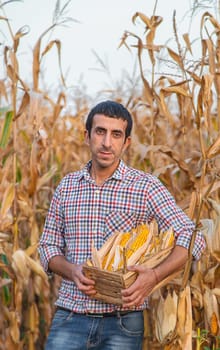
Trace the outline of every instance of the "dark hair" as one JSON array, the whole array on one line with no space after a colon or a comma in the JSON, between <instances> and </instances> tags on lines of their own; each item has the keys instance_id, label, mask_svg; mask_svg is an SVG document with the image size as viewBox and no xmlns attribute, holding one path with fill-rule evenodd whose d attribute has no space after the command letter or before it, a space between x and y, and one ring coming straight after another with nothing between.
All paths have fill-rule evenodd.
<instances>
[{"instance_id":1,"label":"dark hair","mask_svg":"<svg viewBox=\"0 0 220 350\"><path fill-rule=\"evenodd\" d=\"M127 121L127 125L125 133L125 139L129 136L130 136L132 128L132 124L133 124L131 115L127 109L121 104L117 102L108 100L103 102L102 102L93 107L89 113L86 122L86 129L88 132L89 136L90 136L94 115L98 114L102 114L108 117L120 119Z\"/></svg>"}]
</instances>

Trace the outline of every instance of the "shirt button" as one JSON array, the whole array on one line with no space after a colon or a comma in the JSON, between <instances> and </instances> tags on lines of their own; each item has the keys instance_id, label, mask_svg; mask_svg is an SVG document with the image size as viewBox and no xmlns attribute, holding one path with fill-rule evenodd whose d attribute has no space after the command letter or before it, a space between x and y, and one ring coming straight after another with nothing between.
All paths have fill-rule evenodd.
<instances>
[{"instance_id":1,"label":"shirt button","mask_svg":"<svg viewBox=\"0 0 220 350\"><path fill-rule=\"evenodd\" d=\"M99 190L95 190L95 194L98 195L100 194L100 191Z\"/></svg>"}]
</instances>

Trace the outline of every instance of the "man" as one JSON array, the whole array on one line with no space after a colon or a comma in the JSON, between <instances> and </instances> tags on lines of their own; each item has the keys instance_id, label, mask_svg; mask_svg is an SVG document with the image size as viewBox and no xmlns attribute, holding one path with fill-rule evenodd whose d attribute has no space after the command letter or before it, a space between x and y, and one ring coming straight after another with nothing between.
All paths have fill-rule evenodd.
<instances>
[{"instance_id":1,"label":"man","mask_svg":"<svg viewBox=\"0 0 220 350\"><path fill-rule=\"evenodd\" d=\"M39 249L42 263L46 271L55 273L63 277L56 304L57 308L51 327L46 347L47 350L72 350L76 349L115 350L124 349L128 350L141 349L144 329L142 310L147 306L147 297L155 285L167 276L181 267L187 262L188 250L194 225L176 204L172 196L156 177L126 166L120 158L131 142L132 117L126 108L120 104L112 101L105 101L97 105L90 111L86 123L85 139L91 150L91 161L80 171L66 175L55 191L47 217ZM129 269L139 272L135 282L128 288L122 291L123 304L121 308L112 304L106 304L90 297L95 294L94 281L85 277L82 272L82 264L91 257L92 240L98 250L115 231L126 232L144 222L151 222L154 218L157 222L161 231L173 227L175 234L175 246L169 257L162 263L154 269L147 269L141 266L134 266ZM202 234L198 233L194 244L193 255L195 259L199 259L205 244Z\"/></svg>"}]
</instances>

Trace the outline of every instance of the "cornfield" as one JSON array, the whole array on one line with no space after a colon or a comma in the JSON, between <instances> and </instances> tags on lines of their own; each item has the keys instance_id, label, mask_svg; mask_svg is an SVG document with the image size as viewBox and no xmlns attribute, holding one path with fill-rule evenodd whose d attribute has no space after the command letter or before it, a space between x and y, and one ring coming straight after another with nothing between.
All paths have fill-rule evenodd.
<instances>
[{"instance_id":1,"label":"cornfield","mask_svg":"<svg viewBox=\"0 0 220 350\"><path fill-rule=\"evenodd\" d=\"M116 100L123 103L132 113L134 120L133 142L124 158L128 164L158 176L174 196L177 202L196 224L196 230L203 230L208 247L197 264L190 257L183 273L151 296L151 309L145 312L145 329L143 350L152 349L220 349L220 133L220 23L208 11L201 16L200 39L202 57L192 61L193 46L188 34L178 35L175 29L175 15L173 22L177 50L156 43L156 32L162 21L161 17L137 12L132 19L135 25L137 18L143 25L143 37L131 32L125 32L120 44L136 52L138 61L142 91L132 91L126 98L117 90L117 97L111 92ZM34 47L30 80L27 84L19 72L19 44L26 34L23 27L14 33L4 12L0 19L7 27L11 40L3 49L2 62L6 76L0 81L0 228L0 350L42 349L48 332L60 280L57 276L47 277L40 264L37 247L53 191L63 176L82 167L89 158L89 152L83 140L85 118L90 108L90 101L85 97L71 96L75 106L75 113L67 112L67 102L69 97L63 88L55 94L42 90L40 82L41 63L52 47L56 47L60 59L61 42L52 40L44 46L44 37L52 28L48 28L39 38ZM179 75L155 75L156 64L160 50L166 50L169 62L178 69ZM151 66L151 76L145 73L145 61L147 57ZM61 80L65 83L60 69Z\"/></svg>"}]
</instances>

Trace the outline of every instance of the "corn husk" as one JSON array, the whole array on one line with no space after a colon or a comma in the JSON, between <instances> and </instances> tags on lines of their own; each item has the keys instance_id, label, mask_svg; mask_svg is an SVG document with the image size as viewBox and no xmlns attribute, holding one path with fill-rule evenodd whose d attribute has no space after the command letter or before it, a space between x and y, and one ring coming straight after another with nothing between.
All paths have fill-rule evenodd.
<instances>
[{"instance_id":1,"label":"corn husk","mask_svg":"<svg viewBox=\"0 0 220 350\"><path fill-rule=\"evenodd\" d=\"M181 290L179 294L177 314L177 333L180 340L181 348L184 350L192 350L192 308L191 301L190 288L191 287L187 286L182 290Z\"/></svg>"},{"instance_id":2,"label":"corn husk","mask_svg":"<svg viewBox=\"0 0 220 350\"><path fill-rule=\"evenodd\" d=\"M157 339L161 344L165 344L170 342L176 335L177 312L178 298L178 297L175 291L173 292L169 291L166 297L161 296L157 304L154 309L154 314L155 334L157 338Z\"/></svg>"},{"instance_id":3,"label":"corn husk","mask_svg":"<svg viewBox=\"0 0 220 350\"><path fill-rule=\"evenodd\" d=\"M137 276L135 272L126 270L126 267L130 265L140 264L145 266L148 268L153 268L162 262L172 251L174 240L169 240L173 234L172 230L167 231L165 235L161 234L161 238L157 237L157 246L161 245L165 248L155 253L155 250L149 249L149 246L155 245L155 234L158 235L157 227L153 221L150 225L141 225L130 233L130 239L126 240L125 246L122 247L119 243L123 241L124 233L120 232L115 234L107 240L101 249L97 250L92 243L92 258L83 267L84 274L95 281L95 288L97 292L94 298L103 301L120 305L122 305L121 290L128 287L136 280ZM157 285L152 291L152 293L166 284L179 275L181 271L177 271L166 278ZM126 251L127 251L139 241L141 237L141 244L134 252L133 250L130 257L126 259ZM147 239L142 242L142 234ZM100 267L104 264L104 268Z\"/></svg>"}]
</instances>

